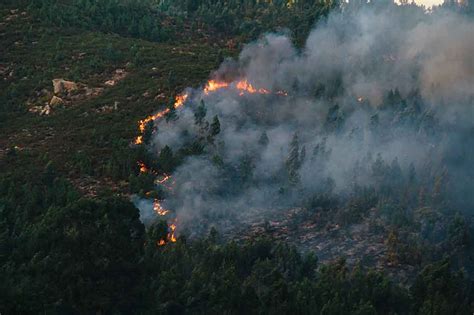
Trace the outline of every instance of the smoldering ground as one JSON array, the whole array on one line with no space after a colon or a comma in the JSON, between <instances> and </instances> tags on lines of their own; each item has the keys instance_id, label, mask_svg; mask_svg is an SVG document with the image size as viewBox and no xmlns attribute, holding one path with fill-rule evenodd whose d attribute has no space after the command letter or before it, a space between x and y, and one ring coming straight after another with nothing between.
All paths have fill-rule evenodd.
<instances>
[{"instance_id":1,"label":"smoldering ground","mask_svg":"<svg viewBox=\"0 0 474 315\"><path fill-rule=\"evenodd\" d=\"M404 185L414 171L425 184L437 176L449 177L450 191L459 208L470 209L474 203L469 193L472 189L474 94L474 22L453 12L439 11L428 14L418 7L410 6L378 8L366 6L335 13L316 25L302 48L295 47L290 36L283 34L268 34L244 47L237 60L226 60L212 76L215 80L227 82L230 86L205 94L203 88L187 90L190 95L184 107L178 108L175 119L157 121L150 149L157 154L167 145L178 155L197 143L203 150L198 154L180 154L181 162L173 172L173 190L169 191L163 205L175 212L183 225L203 219L214 221L224 218L236 221L250 213L301 206L304 200L316 194L326 193L341 196L349 195L355 187L379 187L382 183L376 167L383 165L392 172L383 179L395 185ZM238 80L245 80L257 89L264 89L270 93L243 93L235 87ZM210 135L214 117L219 117L219 134ZM142 213L153 211L151 205L140 207Z\"/></svg>"}]
</instances>

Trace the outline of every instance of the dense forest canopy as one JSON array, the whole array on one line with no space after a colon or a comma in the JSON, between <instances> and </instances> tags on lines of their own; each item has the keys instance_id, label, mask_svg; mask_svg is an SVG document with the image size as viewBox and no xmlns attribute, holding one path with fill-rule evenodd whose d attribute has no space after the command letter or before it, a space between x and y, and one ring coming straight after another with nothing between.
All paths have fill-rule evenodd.
<instances>
[{"instance_id":1,"label":"dense forest canopy","mask_svg":"<svg viewBox=\"0 0 474 315\"><path fill-rule=\"evenodd\" d=\"M22 1L5 0L1 5L0 41L8 49L0 54L0 130L6 134L0 143L0 313L116 314L209 314L472 314L474 302L473 147L474 26L471 1L449 2L429 12L413 4L396 5L388 1L349 2L302 0L287 1L229 0L54 0ZM64 98L65 103L43 117L33 113L30 106L54 97ZM78 82L76 94L49 92L51 81L59 76ZM80 89L97 92L94 96L82 97ZM88 193L90 185L101 185L106 188Z\"/></svg>"}]
</instances>

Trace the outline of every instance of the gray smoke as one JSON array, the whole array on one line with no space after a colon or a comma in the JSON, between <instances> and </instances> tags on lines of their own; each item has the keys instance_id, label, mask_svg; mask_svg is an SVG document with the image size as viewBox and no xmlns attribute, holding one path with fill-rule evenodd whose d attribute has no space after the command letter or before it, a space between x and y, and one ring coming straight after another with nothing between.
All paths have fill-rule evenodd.
<instances>
[{"instance_id":1,"label":"gray smoke","mask_svg":"<svg viewBox=\"0 0 474 315\"><path fill-rule=\"evenodd\" d=\"M463 138L458 132L472 131L474 88L474 22L454 13L440 11L429 14L414 6L384 8L364 8L334 13L314 28L302 49L296 48L287 34L268 34L245 47L237 60L226 60L212 78L245 78L255 87L273 91L268 95L251 94L241 96L233 86L205 95L202 89L187 90L192 95L186 105L178 110L177 121L159 121L151 150L158 152L167 144L176 152L201 138L206 153L186 158L173 174L175 184L166 201L166 206L175 211L181 222L195 222L200 219L218 220L225 217L237 221L249 213L298 206L302 199L315 193L327 190L343 195L354 185L372 185L371 166L379 154L387 162L397 161L405 175L410 164L422 170L430 160L431 165L441 165L445 151L460 147ZM195 124L195 112L202 99L206 105L208 124L216 114L221 123L221 132L212 140L205 140L206 126ZM414 100L406 106L406 117L382 108L387 92L397 90L402 99ZM416 106L416 100L422 100L425 107L422 121L406 119ZM297 161L291 162L291 143L296 133L298 140ZM449 132L430 132L429 123L434 122ZM374 129L373 125L378 119L385 124ZM286 91L288 96L278 95L276 91ZM452 126L464 129L452 131ZM268 143L262 139L266 133ZM297 171L290 175L292 167Z\"/></svg>"}]
</instances>

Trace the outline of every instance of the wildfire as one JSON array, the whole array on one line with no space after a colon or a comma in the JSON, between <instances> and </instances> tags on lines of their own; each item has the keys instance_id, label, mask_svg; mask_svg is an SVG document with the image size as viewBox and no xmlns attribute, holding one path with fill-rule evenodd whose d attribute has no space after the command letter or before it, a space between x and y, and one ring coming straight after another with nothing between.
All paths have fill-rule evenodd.
<instances>
[{"instance_id":1,"label":"wildfire","mask_svg":"<svg viewBox=\"0 0 474 315\"><path fill-rule=\"evenodd\" d=\"M172 176L166 175L165 175L163 179L159 180L156 181L160 184L163 184L167 182L171 177Z\"/></svg>"},{"instance_id":2,"label":"wildfire","mask_svg":"<svg viewBox=\"0 0 474 315\"><path fill-rule=\"evenodd\" d=\"M246 94L273 94L270 90L263 88L257 88L253 85L246 79L243 79L232 83L229 83L221 81L213 80L208 81L203 90L204 94L207 95L218 90L227 88L232 87L239 92L239 96L242 96ZM280 90L273 93L276 95L285 96L289 94L285 91Z\"/></svg>"},{"instance_id":3,"label":"wildfire","mask_svg":"<svg viewBox=\"0 0 474 315\"><path fill-rule=\"evenodd\" d=\"M140 172L143 173L147 172L148 170L147 166L143 163L143 162L139 161L136 163L138 164L140 168Z\"/></svg>"},{"instance_id":4,"label":"wildfire","mask_svg":"<svg viewBox=\"0 0 474 315\"><path fill-rule=\"evenodd\" d=\"M164 216L169 213L169 210L164 209L159 201L160 200L155 200L153 205L153 209L158 215L163 216Z\"/></svg>"},{"instance_id":5,"label":"wildfire","mask_svg":"<svg viewBox=\"0 0 474 315\"><path fill-rule=\"evenodd\" d=\"M170 242L176 242L177 240L175 234L176 229L177 225L176 226L177 220L176 218L174 221L174 223L170 224L169 227L170 232L168 234L168 238Z\"/></svg>"},{"instance_id":6,"label":"wildfire","mask_svg":"<svg viewBox=\"0 0 474 315\"><path fill-rule=\"evenodd\" d=\"M138 135L134 142L136 145L142 144L143 142L143 136L140 135L139 137Z\"/></svg>"},{"instance_id":7,"label":"wildfire","mask_svg":"<svg viewBox=\"0 0 474 315\"><path fill-rule=\"evenodd\" d=\"M189 96L188 94L181 94L183 95L178 95L175 100L174 107L175 109L181 107L185 102Z\"/></svg>"},{"instance_id":8,"label":"wildfire","mask_svg":"<svg viewBox=\"0 0 474 315\"><path fill-rule=\"evenodd\" d=\"M134 143L138 145L143 143L143 134L145 131L146 125L151 121L161 118L167 114L170 110L171 109L167 108L163 110L145 118L145 119L140 120L138 124L141 135L140 135L135 139ZM189 96L186 92L185 94L178 95L175 99L174 105L173 106L175 109L181 107L185 102Z\"/></svg>"},{"instance_id":9,"label":"wildfire","mask_svg":"<svg viewBox=\"0 0 474 315\"><path fill-rule=\"evenodd\" d=\"M207 96L210 92L212 92L216 91L220 89L227 88L229 85L229 83L216 81L217 80L210 80L208 82L204 88L204 92Z\"/></svg>"},{"instance_id":10,"label":"wildfire","mask_svg":"<svg viewBox=\"0 0 474 315\"><path fill-rule=\"evenodd\" d=\"M268 89L261 88L257 89L251 84L246 80L242 80L236 83L236 88L241 91L240 95L244 95L245 93L256 94L254 93L263 94L270 94L270 91L266 90Z\"/></svg>"},{"instance_id":11,"label":"wildfire","mask_svg":"<svg viewBox=\"0 0 474 315\"><path fill-rule=\"evenodd\" d=\"M176 222L177 224L177 219L176 219L168 226L169 232L167 233L166 240L164 239L159 240L157 243L158 246L161 246L165 245L170 242L173 243L177 241L177 239L175 233L177 227Z\"/></svg>"},{"instance_id":12,"label":"wildfire","mask_svg":"<svg viewBox=\"0 0 474 315\"><path fill-rule=\"evenodd\" d=\"M240 80L229 83L210 79L204 87L203 92L206 95L221 89L232 88L236 91L238 91L240 96L247 94L273 94L282 96L286 96L289 94L285 91L271 91L264 88L255 88L247 79ZM138 125L140 133L133 142L137 145L144 144L144 138L143 138L146 127L149 122L154 121L163 117L170 112L171 108L166 108L161 111L147 117L139 121ZM173 243L177 241L176 234L177 225L178 221L175 219L168 224L168 232L165 238L157 241L157 246L163 246L169 243ZM165 216L171 211L164 209L159 200L155 200L153 204L153 209L159 216ZM190 94L185 93L176 96L173 108L176 109L184 105ZM168 175L164 174L162 179L158 180L158 178L155 182L163 185L169 181L171 177ZM149 171L148 167L143 162L139 161L138 162L141 174Z\"/></svg>"}]
</instances>

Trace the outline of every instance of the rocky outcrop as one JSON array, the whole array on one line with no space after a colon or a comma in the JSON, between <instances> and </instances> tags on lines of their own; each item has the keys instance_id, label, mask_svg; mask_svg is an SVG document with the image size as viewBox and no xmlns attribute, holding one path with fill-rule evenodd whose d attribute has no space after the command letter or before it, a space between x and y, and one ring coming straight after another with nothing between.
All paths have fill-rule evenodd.
<instances>
[{"instance_id":1,"label":"rocky outcrop","mask_svg":"<svg viewBox=\"0 0 474 315\"><path fill-rule=\"evenodd\" d=\"M52 79L53 93L45 89L37 92L35 96L26 102L30 112L42 115L48 115L58 106L71 104L83 100L99 96L103 93L107 86L111 87L116 85L120 81L124 79L129 74L123 69L116 69L113 73L112 78L104 83L105 87L90 87L82 83L70 81L60 78ZM113 105L107 105L97 110L98 112L105 113L117 110L118 102ZM0 75L9 71L9 67L0 65ZM80 53L78 58L82 58L86 53ZM149 93L143 97L150 97Z\"/></svg>"},{"instance_id":2,"label":"rocky outcrop","mask_svg":"<svg viewBox=\"0 0 474 315\"><path fill-rule=\"evenodd\" d=\"M128 73L123 69L116 69L112 79L108 80L105 83L104 81L104 85L109 86L115 86L118 82L122 80L126 77Z\"/></svg>"},{"instance_id":3,"label":"rocky outcrop","mask_svg":"<svg viewBox=\"0 0 474 315\"><path fill-rule=\"evenodd\" d=\"M63 79L55 79L51 81L53 82L54 94L58 95L69 94L72 92L77 91L79 88L78 84L74 82L65 80Z\"/></svg>"}]
</instances>

